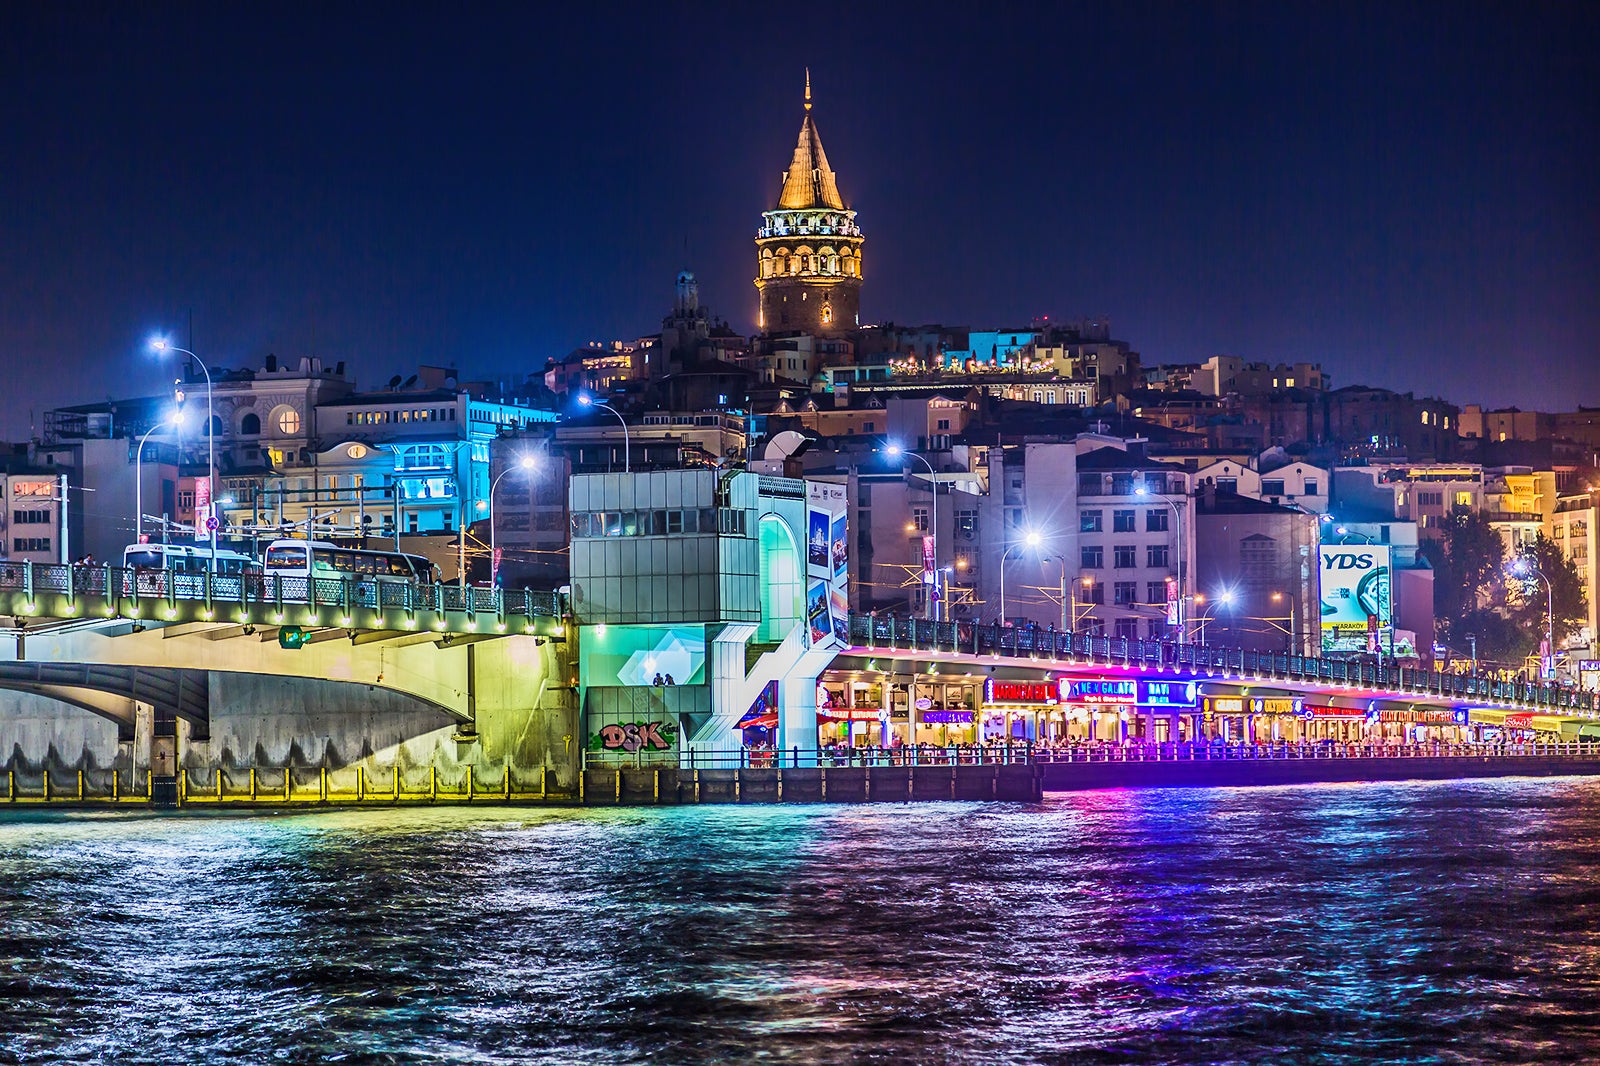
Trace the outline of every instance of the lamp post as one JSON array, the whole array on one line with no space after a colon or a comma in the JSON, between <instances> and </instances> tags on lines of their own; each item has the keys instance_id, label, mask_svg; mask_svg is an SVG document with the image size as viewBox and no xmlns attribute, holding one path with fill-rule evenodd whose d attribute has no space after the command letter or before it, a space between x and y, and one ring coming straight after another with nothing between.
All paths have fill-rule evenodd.
<instances>
[{"instance_id":1,"label":"lamp post","mask_svg":"<svg viewBox=\"0 0 1600 1066\"><path fill-rule=\"evenodd\" d=\"M609 405L594 398L585 392L578 396L579 404L586 407L595 407L608 411L617 417L622 426L624 433L624 449L625 473L631 473L631 446L628 425L622 415Z\"/></svg>"},{"instance_id":2,"label":"lamp post","mask_svg":"<svg viewBox=\"0 0 1600 1066\"><path fill-rule=\"evenodd\" d=\"M1200 616L1198 630L1199 642L1202 646L1206 645L1205 634L1205 626L1209 620L1211 611L1220 605L1225 606L1231 604L1234 597L1232 591L1223 591L1203 609Z\"/></svg>"},{"instance_id":3,"label":"lamp post","mask_svg":"<svg viewBox=\"0 0 1600 1066\"><path fill-rule=\"evenodd\" d=\"M217 488L215 473L215 447L213 392L211 376L205 362L192 351L173 345L164 338L157 338L150 343L153 350L160 354L170 353L183 354L193 358L202 370L206 383L207 405L207 416L204 428L208 446L207 536L213 569L215 569L216 551L216 530L213 526Z\"/></svg>"},{"instance_id":4,"label":"lamp post","mask_svg":"<svg viewBox=\"0 0 1600 1066\"><path fill-rule=\"evenodd\" d=\"M1553 634L1553 586L1538 564L1537 560L1532 554L1525 554L1511 564L1510 571L1513 575L1525 579L1536 577L1545 584L1547 595L1547 621L1545 639L1545 651L1541 659L1541 680L1546 671L1545 662L1546 657L1553 664L1555 653Z\"/></svg>"},{"instance_id":5,"label":"lamp post","mask_svg":"<svg viewBox=\"0 0 1600 1066\"><path fill-rule=\"evenodd\" d=\"M1289 613L1288 618L1289 624L1289 654L1301 654L1304 650L1299 641L1299 635L1297 629L1297 608L1296 599L1293 595L1274 591L1271 598L1275 601L1282 599L1287 599Z\"/></svg>"},{"instance_id":6,"label":"lamp post","mask_svg":"<svg viewBox=\"0 0 1600 1066\"><path fill-rule=\"evenodd\" d=\"M181 411L176 411L167 419L155 424L140 438L136 450L135 472L136 480L136 534L135 543L143 543L142 526L142 451L149 437L165 426L181 427L185 418Z\"/></svg>"},{"instance_id":7,"label":"lamp post","mask_svg":"<svg viewBox=\"0 0 1600 1066\"><path fill-rule=\"evenodd\" d=\"M1186 638L1185 598L1184 585L1184 544L1182 528L1183 511L1174 500L1162 493L1154 492L1146 485L1142 483L1133 490L1136 497L1155 496L1167 504L1172 510L1175 517L1176 555L1175 570L1177 582L1178 623L1177 628L1177 643L1184 643Z\"/></svg>"},{"instance_id":8,"label":"lamp post","mask_svg":"<svg viewBox=\"0 0 1600 1066\"><path fill-rule=\"evenodd\" d=\"M1043 540L1037 532L1030 531L1025 534L1023 541L1014 543L1003 550L1000 563L999 602L1000 613L999 620L1001 625L1005 624L1006 619L1005 606L1005 567L1006 561L1011 552L1019 548L1036 548Z\"/></svg>"},{"instance_id":9,"label":"lamp post","mask_svg":"<svg viewBox=\"0 0 1600 1066\"><path fill-rule=\"evenodd\" d=\"M488 496L488 518L490 530L491 564L491 588L498 588L498 558L494 510L495 490L500 480L513 470L532 471L537 465L537 461L532 454L524 454L519 458L514 466L509 466L492 480Z\"/></svg>"},{"instance_id":10,"label":"lamp post","mask_svg":"<svg viewBox=\"0 0 1600 1066\"><path fill-rule=\"evenodd\" d=\"M909 457L917 459L929 470L931 499L930 512L930 530L933 559L933 587L930 591L926 612L931 620L938 621L942 605L942 597L940 593L940 572L938 560L938 492L937 475L930 461L919 453L907 450L897 443L890 442L886 447L886 454L891 458Z\"/></svg>"}]
</instances>

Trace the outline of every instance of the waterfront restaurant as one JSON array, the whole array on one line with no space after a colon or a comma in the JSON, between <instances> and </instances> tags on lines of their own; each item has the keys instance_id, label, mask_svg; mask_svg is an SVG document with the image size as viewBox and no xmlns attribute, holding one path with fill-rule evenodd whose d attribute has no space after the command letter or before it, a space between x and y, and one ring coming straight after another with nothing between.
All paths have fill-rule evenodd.
<instances>
[{"instance_id":1,"label":"waterfront restaurant","mask_svg":"<svg viewBox=\"0 0 1600 1066\"><path fill-rule=\"evenodd\" d=\"M1299 739L1310 742L1328 741L1342 743L1361 743L1365 738L1367 711L1363 709L1309 704L1302 708L1299 718Z\"/></svg>"},{"instance_id":2,"label":"waterfront restaurant","mask_svg":"<svg viewBox=\"0 0 1600 1066\"><path fill-rule=\"evenodd\" d=\"M1060 704L1060 685L1054 681L1035 681L1001 680L990 677L984 681L981 736L984 742L1020 742L1046 739L1047 734L1041 732L1041 724L1050 725L1048 714Z\"/></svg>"},{"instance_id":3,"label":"waterfront restaurant","mask_svg":"<svg viewBox=\"0 0 1600 1066\"><path fill-rule=\"evenodd\" d=\"M1468 714L1465 709L1409 707L1405 708L1383 708L1369 711L1367 717L1367 740L1372 743L1387 744L1409 744L1438 742L1455 743L1471 739Z\"/></svg>"},{"instance_id":4,"label":"waterfront restaurant","mask_svg":"<svg viewBox=\"0 0 1600 1066\"><path fill-rule=\"evenodd\" d=\"M977 742L979 681L970 675L892 674L869 670L829 670L822 675L817 690L819 745L886 746L915 743L936 745L969 744Z\"/></svg>"},{"instance_id":5,"label":"waterfront restaurant","mask_svg":"<svg viewBox=\"0 0 1600 1066\"><path fill-rule=\"evenodd\" d=\"M1197 684L1192 681L1158 680L1123 678L1065 678L1060 683L1061 704L1075 717L1081 715L1087 724L1087 739L1121 741L1134 737L1148 743L1166 743L1195 736L1192 719L1197 706ZM1191 719L1188 730L1184 728L1185 715Z\"/></svg>"},{"instance_id":6,"label":"waterfront restaurant","mask_svg":"<svg viewBox=\"0 0 1600 1066\"><path fill-rule=\"evenodd\" d=\"M1204 699L1203 721L1206 736L1210 739L1219 739L1226 743L1262 744L1298 739L1304 708L1304 698L1299 696L1265 697L1239 696L1217 696Z\"/></svg>"}]
</instances>

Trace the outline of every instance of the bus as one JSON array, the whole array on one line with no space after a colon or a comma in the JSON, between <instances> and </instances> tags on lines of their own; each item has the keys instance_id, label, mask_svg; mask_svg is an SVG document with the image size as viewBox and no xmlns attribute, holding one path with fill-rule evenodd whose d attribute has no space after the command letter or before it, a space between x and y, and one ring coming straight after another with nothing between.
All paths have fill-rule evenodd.
<instances>
[{"instance_id":1,"label":"bus","mask_svg":"<svg viewBox=\"0 0 1600 1066\"><path fill-rule=\"evenodd\" d=\"M169 592L187 598L197 598L205 595L205 575L211 572L214 595L237 596L237 591L225 592L236 580L245 580L251 589L258 588L263 571L259 560L237 551L192 544L143 543L125 546L122 565L131 572L139 594L165 595Z\"/></svg>"},{"instance_id":2,"label":"bus","mask_svg":"<svg viewBox=\"0 0 1600 1066\"><path fill-rule=\"evenodd\" d=\"M425 557L402 552L344 548L329 542L298 539L282 539L270 544L264 556L264 570L267 577L340 579L345 578L391 583L431 584L440 580L437 565Z\"/></svg>"}]
</instances>

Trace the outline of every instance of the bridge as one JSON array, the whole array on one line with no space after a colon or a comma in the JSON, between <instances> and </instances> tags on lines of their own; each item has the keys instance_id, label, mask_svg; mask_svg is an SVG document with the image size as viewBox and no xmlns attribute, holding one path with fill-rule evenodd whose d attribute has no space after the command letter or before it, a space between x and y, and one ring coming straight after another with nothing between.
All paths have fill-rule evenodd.
<instances>
[{"instance_id":1,"label":"bridge","mask_svg":"<svg viewBox=\"0 0 1600 1066\"><path fill-rule=\"evenodd\" d=\"M580 795L597 725L579 682L579 643L585 631L557 593L334 578L232 577L44 564L0 564L0 618L10 618L16 656L0 662L0 690L12 694L4 716L12 796L78 774L80 794L129 797L144 778L221 799L244 780L255 797L258 771L269 773L285 795L372 795L371 781L389 782L392 795L474 794L474 782L496 782L492 795ZM977 674L1048 681L1071 677L1192 680L1203 695L1298 696L1337 708L1418 707L1485 710L1600 721L1600 696L1553 686L1367 662L957 622L939 622L840 612L842 624L818 640L793 616L783 641L773 644L750 622L703 629L715 667L702 685L614 690L631 701L623 712L667 727L647 734L664 747L612 762L599 750L592 766L616 788L623 765L694 768L692 759L720 752L737 758L742 736L735 727L756 694L775 681L785 690L781 747L804 749L816 766L818 730L806 700L821 671ZM109 734L73 723L65 707L116 726ZM298 629L293 645L279 646L286 628Z\"/></svg>"}]
</instances>

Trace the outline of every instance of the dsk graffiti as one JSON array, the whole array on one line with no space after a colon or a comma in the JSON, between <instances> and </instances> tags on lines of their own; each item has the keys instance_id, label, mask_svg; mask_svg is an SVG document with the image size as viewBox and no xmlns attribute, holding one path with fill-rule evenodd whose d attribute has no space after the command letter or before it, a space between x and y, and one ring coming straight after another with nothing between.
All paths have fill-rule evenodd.
<instances>
[{"instance_id":1,"label":"dsk graffiti","mask_svg":"<svg viewBox=\"0 0 1600 1066\"><path fill-rule=\"evenodd\" d=\"M672 723L664 721L606 724L591 736L589 748L594 751L619 751L631 753L641 750L649 751L670 749L676 741L677 729Z\"/></svg>"}]
</instances>

